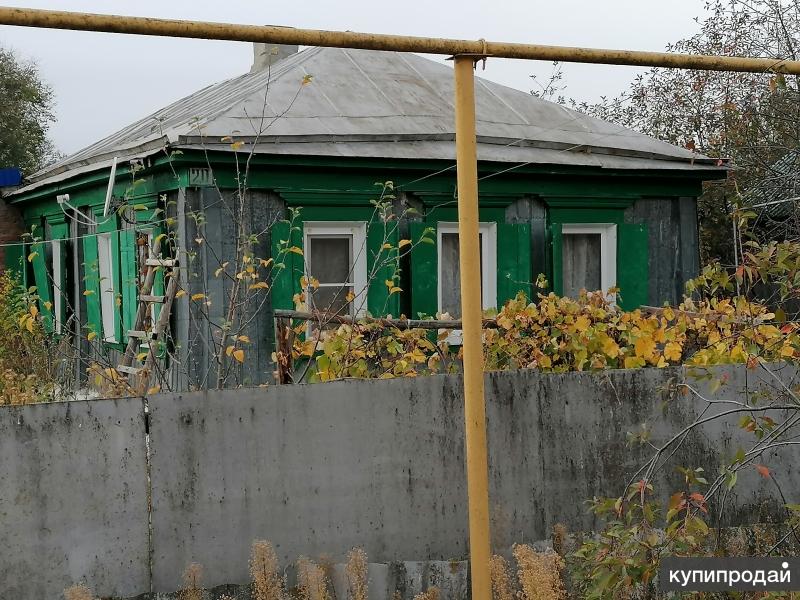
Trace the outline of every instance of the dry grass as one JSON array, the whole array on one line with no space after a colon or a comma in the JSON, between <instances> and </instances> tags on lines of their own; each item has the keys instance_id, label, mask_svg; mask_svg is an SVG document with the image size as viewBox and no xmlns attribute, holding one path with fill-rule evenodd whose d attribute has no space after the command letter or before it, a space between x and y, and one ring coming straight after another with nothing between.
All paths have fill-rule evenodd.
<instances>
[{"instance_id":1,"label":"dry grass","mask_svg":"<svg viewBox=\"0 0 800 600\"><path fill-rule=\"evenodd\" d=\"M495 554L490 561L490 568L493 596L493 600L515 600L515 595L513 587L513 583L512 574L506 559Z\"/></svg>"},{"instance_id":2,"label":"dry grass","mask_svg":"<svg viewBox=\"0 0 800 600\"><path fill-rule=\"evenodd\" d=\"M272 545L269 541L260 540L253 542L251 550L250 569L252 580L252 600L284 600L284 583L282 578L279 574L279 567L277 557Z\"/></svg>"},{"instance_id":3,"label":"dry grass","mask_svg":"<svg viewBox=\"0 0 800 600\"><path fill-rule=\"evenodd\" d=\"M518 565L517 577L525 600L566 600L567 596L561 578L561 574L564 564L560 556L554 553L539 553L533 550L529 545L518 544L513 547L513 553Z\"/></svg>"},{"instance_id":4,"label":"dry grass","mask_svg":"<svg viewBox=\"0 0 800 600\"><path fill-rule=\"evenodd\" d=\"M429 587L426 591L422 592L414 597L414 600L439 600L440 592L438 587Z\"/></svg>"},{"instance_id":5,"label":"dry grass","mask_svg":"<svg viewBox=\"0 0 800 600\"><path fill-rule=\"evenodd\" d=\"M553 549L557 554L563 558L566 553L566 546L568 534L566 526L561 523L554 524L552 535L552 541Z\"/></svg>"},{"instance_id":6,"label":"dry grass","mask_svg":"<svg viewBox=\"0 0 800 600\"><path fill-rule=\"evenodd\" d=\"M322 570L327 588L332 591L333 600L337 600L335 591L332 584L335 576L335 563L333 557L327 553L321 553L317 562Z\"/></svg>"},{"instance_id":7,"label":"dry grass","mask_svg":"<svg viewBox=\"0 0 800 600\"><path fill-rule=\"evenodd\" d=\"M367 556L364 550L360 548L353 548L348 554L348 561L345 569L348 583L349 597L350 600L368 600L368 567Z\"/></svg>"},{"instance_id":8,"label":"dry grass","mask_svg":"<svg viewBox=\"0 0 800 600\"><path fill-rule=\"evenodd\" d=\"M298 560L298 572L299 592L302 600L329 600L329 597L324 569L306 557L301 557Z\"/></svg>"},{"instance_id":9,"label":"dry grass","mask_svg":"<svg viewBox=\"0 0 800 600\"><path fill-rule=\"evenodd\" d=\"M179 600L203 600L203 590L201 582L202 578L202 567L196 563L191 563L184 572L183 577L183 582L184 586L179 595Z\"/></svg>"},{"instance_id":10,"label":"dry grass","mask_svg":"<svg viewBox=\"0 0 800 600\"><path fill-rule=\"evenodd\" d=\"M65 600L94 600L94 597L89 588L83 585L73 585L63 591Z\"/></svg>"}]
</instances>

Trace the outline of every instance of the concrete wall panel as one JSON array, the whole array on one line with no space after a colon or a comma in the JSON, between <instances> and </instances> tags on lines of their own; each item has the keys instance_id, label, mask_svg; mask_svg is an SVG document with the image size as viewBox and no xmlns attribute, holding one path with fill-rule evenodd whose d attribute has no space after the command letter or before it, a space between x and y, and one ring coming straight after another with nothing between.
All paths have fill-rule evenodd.
<instances>
[{"instance_id":1,"label":"concrete wall panel","mask_svg":"<svg viewBox=\"0 0 800 600\"><path fill-rule=\"evenodd\" d=\"M149 590L147 486L143 407L141 399L126 399L0 407L0 586L0 598L20 600L61 600L63 589L75 583L87 582L99 596L130 596Z\"/></svg>"},{"instance_id":2,"label":"concrete wall panel","mask_svg":"<svg viewBox=\"0 0 800 600\"><path fill-rule=\"evenodd\" d=\"M154 559L154 586L157 591L175 590L184 566L193 561L204 564L209 585L246 582L249 547L253 539L271 539L281 560L293 560L302 554L314 557L326 554L339 563L349 549L362 544L372 562L386 562L420 555L450 559L466 553L466 524L461 402L457 379L406 379L388 387L384 382L348 381L321 386L301 385L155 398L151 400L152 432Z\"/></svg>"},{"instance_id":3,"label":"concrete wall panel","mask_svg":"<svg viewBox=\"0 0 800 600\"><path fill-rule=\"evenodd\" d=\"M458 560L468 555L461 380L455 375L389 381L352 381L158 397L151 401L153 466L154 588L160 592L175 589L184 566L196 560L205 566L209 585L246 582L249 545L253 539L271 539L283 562L304 555L342 561L348 549L361 545L374 562ZM684 369L672 368L595 373L543 374L532 371L492 373L486 379L493 546L507 554L513 542L547 539L556 523L565 523L570 530L588 530L599 525L587 511L585 501L595 496L620 495L653 449L643 445L628 447L625 434L651 422L653 443L662 442L698 417L705 404L693 397L674 393L674 384L685 379ZM658 493L666 497L681 485L674 466L702 467L715 476L722 462L753 437L737 428L737 416L699 428L688 437L683 449L653 482ZM781 512L771 490L752 468L740 475L739 484L728 500L737 521L744 522ZM742 400L741 390L766 385L760 372L734 367L714 370L727 381L715 397ZM788 467L798 451L788 446L780 456L769 457L790 489L798 489L800 476ZM706 379L689 380L701 389L709 385ZM731 407L720 403L705 415Z\"/></svg>"},{"instance_id":4,"label":"concrete wall panel","mask_svg":"<svg viewBox=\"0 0 800 600\"><path fill-rule=\"evenodd\" d=\"M200 562L207 587L248 583L249 545L258 538L271 540L284 567L303 555L332 564L344 562L351 547L364 547L372 567L375 600L399 589L406 599L427 585L442 585L447 597L459 597L466 584L467 530L461 380L457 375L383 381L355 381L156 396L150 399L150 455L146 454L142 400L110 400L0 408L0 598L54 599L72 582L85 581L98 595L122 597L177 590L187 564ZM746 390L769 389L773 398L798 385L796 369L782 368L775 376L738 366L714 368L713 377L726 383L714 392L709 379L689 377L681 368L558 374L525 371L487 374L486 383L493 549L507 555L513 542L548 539L555 523L564 523L571 532L597 527L584 502L594 496L618 496L653 450L646 445L627 445L626 434L649 422L652 442L659 445L699 417L737 407ZM737 426L740 415L698 427L652 483L663 497L681 487L674 466L703 467L712 479L722 463L754 439ZM739 482L726 502L728 523L746 523L786 517L774 483L751 466L739 473ZM790 503L800 488L799 447L786 445L756 459L769 467ZM675 384L685 381L719 403L710 407L692 395L675 393ZM148 464L152 489L152 537L148 537Z\"/></svg>"}]
</instances>

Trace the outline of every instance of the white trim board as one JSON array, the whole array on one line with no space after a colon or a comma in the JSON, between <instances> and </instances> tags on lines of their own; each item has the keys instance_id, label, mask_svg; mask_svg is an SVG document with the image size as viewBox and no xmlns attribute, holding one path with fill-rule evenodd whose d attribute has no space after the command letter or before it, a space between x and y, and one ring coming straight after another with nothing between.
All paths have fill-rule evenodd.
<instances>
[{"instance_id":1,"label":"white trim board","mask_svg":"<svg viewBox=\"0 0 800 600\"><path fill-rule=\"evenodd\" d=\"M352 305L354 309L354 315L358 317L365 316L367 309L367 294L368 290L367 273L367 239L366 222L360 221L345 222L341 221L306 221L303 226L304 260L304 274L308 277L309 273L308 264L309 258L306 254L306 249L310 248L309 238L318 237L330 237L335 238L350 237L351 243L352 271L349 273L348 282L341 282L353 286L354 299Z\"/></svg>"},{"instance_id":2,"label":"white trim board","mask_svg":"<svg viewBox=\"0 0 800 600\"><path fill-rule=\"evenodd\" d=\"M607 293L610 288L616 287L617 283L617 225L613 223L571 223L562 225L562 245L564 235L575 234L599 234L601 238L601 287L603 292ZM609 296L609 300L616 302L615 296Z\"/></svg>"}]
</instances>

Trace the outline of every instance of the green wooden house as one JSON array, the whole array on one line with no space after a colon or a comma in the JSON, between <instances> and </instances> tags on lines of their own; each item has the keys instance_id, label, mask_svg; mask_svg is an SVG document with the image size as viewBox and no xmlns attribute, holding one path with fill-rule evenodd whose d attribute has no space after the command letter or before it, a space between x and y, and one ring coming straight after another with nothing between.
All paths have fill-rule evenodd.
<instances>
[{"instance_id":1,"label":"green wooden house","mask_svg":"<svg viewBox=\"0 0 800 600\"><path fill-rule=\"evenodd\" d=\"M458 313L458 252L452 68L413 54L318 48L256 47L254 67L249 73L198 91L35 174L4 200L21 210L28 229L35 227L35 242L7 253L7 264L21 269L28 284L37 286L49 327L91 334L92 344L83 343L87 355L121 348L136 310L137 237L145 233L152 239L172 226L182 258L181 279L188 293L177 300L173 313L174 362L180 366L175 387L203 387L213 384L219 332L228 317L223 299L232 283L217 273L247 237L257 257L275 256L282 242L304 251L280 256L285 267L266 293L243 309L250 346L234 377L237 383L258 383L270 380L274 308L293 308L303 274L320 281L307 300L316 308L343 307L341 288L362 300L342 309L356 314L431 315L441 312ZM521 290L530 294L537 275L543 273L559 295L618 286L621 307L675 302L699 267L696 201L704 181L726 176L716 161L507 87L478 78L476 86L483 299L485 309L497 307ZM415 244L394 285L404 291L392 294L375 262L383 243L418 239L425 233L435 243ZM397 226L390 231L376 218L374 202L386 181L392 181ZM111 211L104 210L112 163L116 162ZM112 210L123 199L136 213ZM197 293L210 299L210 304L191 301Z\"/></svg>"}]
</instances>

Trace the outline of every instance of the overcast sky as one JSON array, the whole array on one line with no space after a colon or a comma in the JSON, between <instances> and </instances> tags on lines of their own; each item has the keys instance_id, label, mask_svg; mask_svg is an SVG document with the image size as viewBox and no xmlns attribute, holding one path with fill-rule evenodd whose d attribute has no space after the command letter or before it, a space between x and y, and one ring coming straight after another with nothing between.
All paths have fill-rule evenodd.
<instances>
[{"instance_id":1,"label":"overcast sky","mask_svg":"<svg viewBox=\"0 0 800 600\"><path fill-rule=\"evenodd\" d=\"M79 11L255 24L270 24L309 28L565 45L648 50L662 50L666 44L696 32L694 18L702 13L704 0L673 0L664 3L651 0L483 0L369 0L284 0L280 2L250 0L17 0L6 5ZM0 26L0 45L13 48L23 57L37 60L43 77L55 89L57 121L50 132L60 152L71 153L206 85L248 71L252 57L251 44L35 29ZM588 100L619 93L638 71L634 68L587 65L565 65L566 94ZM529 77L534 74L545 80L553 67L547 63L491 59L480 76L526 91L536 86Z\"/></svg>"}]
</instances>

